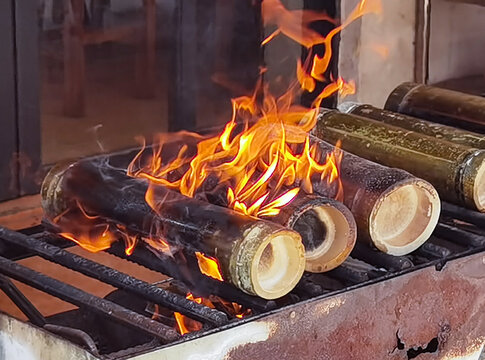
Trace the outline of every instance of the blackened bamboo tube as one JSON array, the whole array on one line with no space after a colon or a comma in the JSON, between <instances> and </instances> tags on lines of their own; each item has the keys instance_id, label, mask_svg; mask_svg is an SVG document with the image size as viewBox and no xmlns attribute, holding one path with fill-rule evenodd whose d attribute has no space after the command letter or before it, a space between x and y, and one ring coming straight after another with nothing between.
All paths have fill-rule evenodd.
<instances>
[{"instance_id":1,"label":"blackened bamboo tube","mask_svg":"<svg viewBox=\"0 0 485 360\"><path fill-rule=\"evenodd\" d=\"M440 210L440 200L437 192L429 182L416 177L401 169L391 168L370 161L342 150L343 155L340 167L339 177L344 189L343 203L350 209L356 221L358 229L358 240L369 242L383 252L393 255L404 255L413 251L423 244L430 236L438 222ZM314 191L324 196L335 197L336 193L335 186L329 186L326 182L313 181ZM335 150L335 146L311 136L311 140L313 144L317 145L323 157L330 152ZM314 131L315 135L320 135L323 130L319 124Z\"/></svg>"},{"instance_id":2,"label":"blackened bamboo tube","mask_svg":"<svg viewBox=\"0 0 485 360\"><path fill-rule=\"evenodd\" d=\"M231 210L187 197L163 187L158 186L151 188L150 196L153 202L151 206L145 201L148 185L145 180L129 178L123 170L111 168L101 159L55 166L47 175L42 186L42 204L47 218L52 219L78 203L89 214L94 214L137 231L151 233L156 229L154 236L158 236L167 241L170 245L192 251L199 251L218 259L224 279L247 293L269 299L279 298L292 290L302 276L305 267L304 250L299 234L278 224L241 215Z\"/></svg>"},{"instance_id":3,"label":"blackened bamboo tube","mask_svg":"<svg viewBox=\"0 0 485 360\"><path fill-rule=\"evenodd\" d=\"M390 125L417 132L422 134L451 142L455 144L481 149L485 149L485 137L484 135L450 126L437 123L425 120L408 115L397 113L393 111L376 108L371 105L345 102L339 105L339 110L343 112L360 116L383 122Z\"/></svg>"},{"instance_id":4,"label":"blackened bamboo tube","mask_svg":"<svg viewBox=\"0 0 485 360\"><path fill-rule=\"evenodd\" d=\"M304 270L317 273L329 271L338 266L349 256L355 244L357 233L356 223L350 210L343 204L333 199L300 191L298 195L275 216L267 216L267 220L278 223L297 232L301 235L305 250L306 266ZM215 188L206 187L206 191L199 193L197 197L204 200L220 206L227 206L227 187L219 185Z\"/></svg>"},{"instance_id":5,"label":"blackened bamboo tube","mask_svg":"<svg viewBox=\"0 0 485 360\"><path fill-rule=\"evenodd\" d=\"M299 195L290 204L282 208L278 216L268 218L298 232L301 236L305 247L306 271L319 273L331 270L343 263L354 247L357 235L356 223L350 210L343 204L335 200L315 195Z\"/></svg>"},{"instance_id":6,"label":"blackened bamboo tube","mask_svg":"<svg viewBox=\"0 0 485 360\"><path fill-rule=\"evenodd\" d=\"M332 111L324 110L317 126L318 135L327 141L334 141L341 140L343 149L368 159L388 166L400 168L428 181L436 188L443 199L481 211L485 211L485 151L453 144L449 142L359 116Z\"/></svg>"},{"instance_id":7,"label":"blackened bamboo tube","mask_svg":"<svg viewBox=\"0 0 485 360\"><path fill-rule=\"evenodd\" d=\"M425 119L431 121L463 128L469 130L485 133L485 98L478 96L463 93L422 84L410 83L407 82L400 85L390 94L385 105L385 109Z\"/></svg>"}]
</instances>

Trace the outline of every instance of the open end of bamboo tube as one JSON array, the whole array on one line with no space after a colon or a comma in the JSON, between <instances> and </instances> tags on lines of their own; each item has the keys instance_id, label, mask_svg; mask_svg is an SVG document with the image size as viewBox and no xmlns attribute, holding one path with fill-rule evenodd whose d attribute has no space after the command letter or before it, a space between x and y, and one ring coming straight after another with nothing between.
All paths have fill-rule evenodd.
<instances>
[{"instance_id":1,"label":"open end of bamboo tube","mask_svg":"<svg viewBox=\"0 0 485 360\"><path fill-rule=\"evenodd\" d=\"M291 291L302 277L305 266L304 248L300 236L296 232L279 227L275 230L269 222L260 222L251 228L245 235L244 239L233 252L230 266L231 278L240 288L249 293L267 299L275 299L283 296Z\"/></svg>"},{"instance_id":2,"label":"open end of bamboo tube","mask_svg":"<svg viewBox=\"0 0 485 360\"><path fill-rule=\"evenodd\" d=\"M485 162L482 163L478 168L475 179L473 185L473 197L475 204L477 208L480 212L485 212Z\"/></svg>"},{"instance_id":3,"label":"open end of bamboo tube","mask_svg":"<svg viewBox=\"0 0 485 360\"><path fill-rule=\"evenodd\" d=\"M436 191L432 185L422 179L411 183L399 184L383 194L381 196L374 207L370 216L370 233L372 240L377 248L382 251L392 255L405 255L415 250L429 238L435 227L438 221L440 212L440 200Z\"/></svg>"},{"instance_id":4,"label":"open end of bamboo tube","mask_svg":"<svg viewBox=\"0 0 485 360\"><path fill-rule=\"evenodd\" d=\"M309 209L301 214L294 224L292 228L300 233L305 249L305 253L306 263L305 270L311 272L323 272L331 270L340 265L349 255L355 245L356 237L356 225L351 214L345 214L340 210L328 204Z\"/></svg>"}]
</instances>

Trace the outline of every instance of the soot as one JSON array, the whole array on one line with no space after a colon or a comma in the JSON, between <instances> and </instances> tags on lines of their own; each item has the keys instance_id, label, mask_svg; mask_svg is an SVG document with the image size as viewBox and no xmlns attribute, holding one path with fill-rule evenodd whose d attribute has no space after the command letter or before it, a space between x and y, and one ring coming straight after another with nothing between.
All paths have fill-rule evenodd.
<instances>
[{"instance_id":1,"label":"soot","mask_svg":"<svg viewBox=\"0 0 485 360\"><path fill-rule=\"evenodd\" d=\"M302 214L296 222L294 226L294 230L298 232L302 237L303 243L305 247L306 251L312 251L319 247L324 241L326 237L327 232L327 228L323 222L320 219L315 211L309 210Z\"/></svg>"}]
</instances>

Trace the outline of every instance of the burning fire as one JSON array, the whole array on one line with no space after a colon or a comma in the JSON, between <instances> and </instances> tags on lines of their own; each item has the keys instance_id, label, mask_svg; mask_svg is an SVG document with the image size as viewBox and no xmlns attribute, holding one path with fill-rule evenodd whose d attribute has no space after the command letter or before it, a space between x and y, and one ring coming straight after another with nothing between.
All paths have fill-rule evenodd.
<instances>
[{"instance_id":1,"label":"burning fire","mask_svg":"<svg viewBox=\"0 0 485 360\"><path fill-rule=\"evenodd\" d=\"M278 28L262 42L263 47L280 34L287 36L307 48L309 53L305 61L298 60L296 67L296 79L285 94L277 97L270 94L268 86L260 82L251 96L242 96L232 100L233 115L223 131L216 135L208 136L185 132L159 135L148 161L145 155L146 146L134 158L127 170L128 175L148 179L150 184L144 200L157 212L163 205L163 199L156 199L153 188L161 185L175 190L190 198L213 190L225 200L224 205L249 216L262 217L275 216L301 192L312 193L315 180L338 188L336 198L343 196L339 174L342 155L338 144L333 152L323 155L310 141L309 132L316 125L318 110L323 100L336 93L342 97L355 93L355 84L340 77L334 78L328 69L332 55L332 42L334 37L352 22L364 15L381 11L381 0L362 0L343 23L339 25L326 14L307 10L287 10L279 0L264 0L261 6L264 25L274 24ZM127 229L122 226L109 223L96 216L89 215L80 207L74 210L82 220L76 219L77 229L60 234L92 252L108 249L115 240L123 239L126 245L126 253L130 255L139 240L156 250L169 253L173 250L167 241L158 237L156 228L148 238L130 235ZM236 317L240 318L251 312L239 305L219 299L203 299L188 292L187 299L214 308L214 301ZM223 279L217 259L195 252L201 273L223 282ZM318 82L329 81L328 85L317 95L310 109L297 104L293 100L304 91L314 93ZM201 329L202 324L174 312L178 330L182 334ZM337 26L325 37L310 28L310 24L316 21L327 21ZM176 154L165 156L165 151L175 140L185 139ZM64 221L69 221L69 217L60 216L56 221L62 231ZM317 45L323 45L324 53L320 57L313 48Z\"/></svg>"},{"instance_id":2,"label":"burning fire","mask_svg":"<svg viewBox=\"0 0 485 360\"><path fill-rule=\"evenodd\" d=\"M143 150L135 157L128 170L129 175L149 179L152 183L172 188L187 196L192 197L200 190L204 189L207 180L213 177L217 179L219 184L226 184L226 198L228 206L242 213L259 217L277 215L282 207L292 201L301 189L311 193L313 189L311 180L314 175L330 184L338 180L339 151L328 157L324 163L319 161L320 155L315 146L310 145L308 133L316 123L317 110L306 111L291 105L291 97L287 94L277 99L266 94L262 110L256 108L255 97L244 97L233 100L233 117L220 135L202 139L197 145L197 152L195 156L187 156L188 147L183 145L174 160L164 164L161 155L166 142L159 142L155 147L151 160L142 166L138 166ZM331 88L327 87L327 94L345 88L344 81L339 81ZM237 133L236 128L240 122L245 123L243 131ZM181 174L176 180L169 180L175 171ZM255 123L251 123L258 110L261 114ZM147 195L150 205L155 205L150 200L152 196Z\"/></svg>"},{"instance_id":3,"label":"burning fire","mask_svg":"<svg viewBox=\"0 0 485 360\"><path fill-rule=\"evenodd\" d=\"M125 251L127 255L131 255L138 241L138 235L133 235L122 225L109 222L98 216L88 214L78 202L75 207L67 210L63 213L56 217L53 221L61 230L60 235L76 243L87 251L94 252L98 252L110 248L113 243L122 239L125 244ZM64 228L69 229L69 231L63 231Z\"/></svg>"},{"instance_id":4,"label":"burning fire","mask_svg":"<svg viewBox=\"0 0 485 360\"><path fill-rule=\"evenodd\" d=\"M216 308L216 303L221 307L228 313L239 319L251 314L251 309L244 309L240 304L228 302L218 297L213 296L209 299L194 296L193 294L189 292L186 297L187 299L206 306L212 308ZM174 316L178 332L182 335L195 331L201 330L202 326L200 322L193 320L177 312L174 312Z\"/></svg>"},{"instance_id":5,"label":"burning fire","mask_svg":"<svg viewBox=\"0 0 485 360\"><path fill-rule=\"evenodd\" d=\"M175 158L167 160L162 157L164 147L170 142L164 134L155 143L150 161L141 162L144 147L128 167L128 175L149 179L151 183L172 188L189 197L205 191L208 183L214 177L223 188L227 206L244 214L259 217L275 216L303 190L308 193L313 192L312 179L318 177L329 185L337 183L339 191L337 196L342 196L339 169L342 154L338 148L323 160L315 146L310 144L308 133L316 124L317 109L323 100L337 92L343 97L355 93L355 84L339 77L328 85L316 96L311 110L293 103L294 96L303 91L314 92L317 81L323 81L332 55L331 43L334 36L356 19L368 13L378 13L381 9L380 0L362 0L346 20L324 37L309 28L309 24L320 19L336 23L328 15L306 10L289 11L277 0L263 0L262 11L265 24L275 23L279 28L263 42L263 46L280 33L284 34L308 48L322 43L325 47L323 58L316 55L307 59L303 65L299 60L296 69L297 82L282 96L276 97L269 93L268 87L260 84L253 95L232 99L233 113L231 120L220 134L203 138L196 134L186 133L182 135L195 139L196 147L195 155L187 145L182 146ZM262 105L257 102L258 94L263 96Z\"/></svg>"},{"instance_id":6,"label":"burning fire","mask_svg":"<svg viewBox=\"0 0 485 360\"><path fill-rule=\"evenodd\" d=\"M179 133L175 137L183 136L194 143L195 151L187 145L182 146L174 157L168 161L161 156L165 145L172 141L174 134L163 134L159 136L149 161L141 164L145 146L133 160L128 169L128 175L149 179L152 185L162 185L174 189L191 198L204 190L211 179L216 179L225 195L226 205L243 214L260 217L275 216L302 191L309 193L313 191L312 179L318 178L330 185L335 183L339 190L336 197L342 197L342 188L339 177L339 168L342 155L338 148L323 159L315 146L310 144L308 133L316 123L317 110L322 100L337 92L342 96L355 93L355 84L339 78L333 80L316 96L311 110L293 103L294 96L303 91L314 92L317 81L323 81L332 55L331 43L334 36L356 19L368 13L378 13L382 10L380 0L362 0L343 23L335 28L325 37L310 28L312 22L324 20L336 24L327 14L308 10L287 10L279 0L264 0L262 6L264 25L275 24L278 29L262 43L266 44L279 34L284 34L309 49L310 54L304 63L298 60L296 68L296 81L287 92L279 97L272 96L261 82L252 96L243 96L232 100L233 110L232 118L219 135L204 137L198 134L185 132ZM125 241L127 254L131 253L138 240L119 225L108 224L100 219L93 219L81 209L87 224L74 231L60 233L90 251L104 250L121 237ZM157 238L155 230L154 237L143 240L159 251L170 252L170 248L166 240ZM324 44L325 50L323 57L311 54L312 46ZM146 195L147 202L154 208L161 202L154 201L151 186ZM263 99L261 104L257 100L261 94Z\"/></svg>"},{"instance_id":7,"label":"burning fire","mask_svg":"<svg viewBox=\"0 0 485 360\"><path fill-rule=\"evenodd\" d=\"M215 258L209 257L199 252L195 252L198 261L198 265L201 272L202 273L217 280L222 281L223 281L223 279L218 262Z\"/></svg>"}]
</instances>

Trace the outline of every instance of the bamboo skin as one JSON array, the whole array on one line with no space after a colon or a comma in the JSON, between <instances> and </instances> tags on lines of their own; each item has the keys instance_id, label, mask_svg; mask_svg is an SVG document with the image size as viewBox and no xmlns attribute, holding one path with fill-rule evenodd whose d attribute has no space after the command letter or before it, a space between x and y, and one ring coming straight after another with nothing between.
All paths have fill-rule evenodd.
<instances>
[{"instance_id":1,"label":"bamboo skin","mask_svg":"<svg viewBox=\"0 0 485 360\"><path fill-rule=\"evenodd\" d=\"M346 102L339 105L339 110L343 112L360 116L383 122L390 125L413 131L442 140L448 141L452 143L478 149L485 149L485 136L481 134L429 121L403 114L398 113L388 110L379 109L371 105Z\"/></svg>"},{"instance_id":2,"label":"bamboo skin","mask_svg":"<svg viewBox=\"0 0 485 360\"><path fill-rule=\"evenodd\" d=\"M305 270L311 272L324 272L332 270L343 263L354 247L357 235L357 226L350 210L340 202L325 197L307 194L299 195L290 204L282 208L278 215L267 219L283 225L300 233L305 249L306 266Z\"/></svg>"},{"instance_id":3,"label":"bamboo skin","mask_svg":"<svg viewBox=\"0 0 485 360\"><path fill-rule=\"evenodd\" d=\"M155 227L156 235L161 237L175 247L181 247L189 251L199 251L218 259L224 278L247 293L269 299L281 297L293 289L301 277L305 268L304 249L299 234L274 223L241 215L231 210L189 198L160 186L153 189L158 212L154 211L144 200L148 185L146 181L128 177L124 171L111 168L106 165L106 161L100 159L67 164L61 164L53 168L46 177L42 186L42 204L47 218L51 220L73 206L77 202L90 214L95 214L136 231L150 234Z\"/></svg>"},{"instance_id":4,"label":"bamboo skin","mask_svg":"<svg viewBox=\"0 0 485 360\"><path fill-rule=\"evenodd\" d=\"M454 144L418 133L359 116L332 111L324 111L317 126L318 135L327 141L333 141L342 140L342 148L370 160L375 161L387 166L400 168L428 181L435 186L443 199L481 211L485 211L485 151L470 148Z\"/></svg>"},{"instance_id":5,"label":"bamboo skin","mask_svg":"<svg viewBox=\"0 0 485 360\"><path fill-rule=\"evenodd\" d=\"M485 98L481 97L422 84L412 83L403 83L396 88L389 96L385 105L385 109L413 116L435 122L458 127L481 133L485 133Z\"/></svg>"},{"instance_id":6,"label":"bamboo skin","mask_svg":"<svg viewBox=\"0 0 485 360\"><path fill-rule=\"evenodd\" d=\"M368 242L384 252L393 255L405 255L415 250L428 239L438 222L440 210L440 202L438 194L432 185L426 181L418 178L403 170L384 166L370 161L345 151L341 150L343 154L339 174L343 187L343 202L350 210L354 216L358 229L358 240ZM335 187L320 181L313 181L314 192L320 195L334 198L337 192ZM335 146L312 136L311 142L317 145L323 157L328 153L335 150ZM312 131L315 135L319 135L318 127Z\"/></svg>"}]
</instances>

